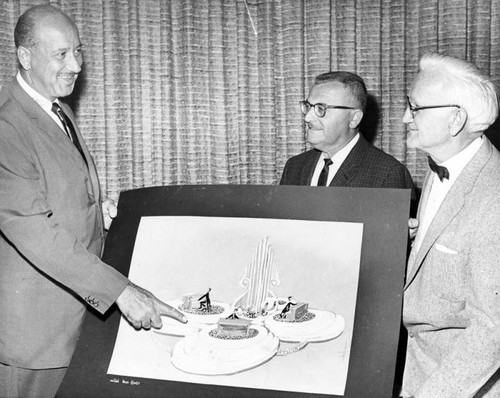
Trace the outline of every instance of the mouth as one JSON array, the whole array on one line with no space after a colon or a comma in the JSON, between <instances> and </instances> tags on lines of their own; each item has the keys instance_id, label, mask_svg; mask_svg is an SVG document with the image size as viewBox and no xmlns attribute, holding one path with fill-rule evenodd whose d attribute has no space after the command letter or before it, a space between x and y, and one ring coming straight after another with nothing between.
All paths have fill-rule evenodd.
<instances>
[{"instance_id":1,"label":"mouth","mask_svg":"<svg viewBox=\"0 0 500 398\"><path fill-rule=\"evenodd\" d=\"M70 74L60 74L59 77L62 80L67 84L74 84L78 76L78 74L74 74L72 73Z\"/></svg>"},{"instance_id":2,"label":"mouth","mask_svg":"<svg viewBox=\"0 0 500 398\"><path fill-rule=\"evenodd\" d=\"M407 124L407 129L408 133L414 133L418 132L418 130L416 126L412 124Z\"/></svg>"},{"instance_id":3,"label":"mouth","mask_svg":"<svg viewBox=\"0 0 500 398\"><path fill-rule=\"evenodd\" d=\"M310 130L320 130L323 129L319 126L317 126L311 123L307 123L307 129Z\"/></svg>"}]
</instances>

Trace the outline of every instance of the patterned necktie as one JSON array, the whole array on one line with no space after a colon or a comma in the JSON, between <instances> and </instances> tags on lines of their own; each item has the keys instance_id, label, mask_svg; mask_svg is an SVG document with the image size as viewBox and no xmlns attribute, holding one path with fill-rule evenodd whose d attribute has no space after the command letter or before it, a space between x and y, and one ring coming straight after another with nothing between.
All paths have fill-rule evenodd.
<instances>
[{"instance_id":1,"label":"patterned necktie","mask_svg":"<svg viewBox=\"0 0 500 398\"><path fill-rule=\"evenodd\" d=\"M333 163L331 159L329 158L325 158L324 160L324 164L323 168L320 173L317 186L326 186L327 184L328 179L329 167Z\"/></svg>"},{"instance_id":2,"label":"patterned necktie","mask_svg":"<svg viewBox=\"0 0 500 398\"><path fill-rule=\"evenodd\" d=\"M428 157L428 161L430 169L437 174L441 182L444 179L449 179L449 173L447 168L446 167L437 165L435 161L429 156Z\"/></svg>"},{"instance_id":3,"label":"patterned necktie","mask_svg":"<svg viewBox=\"0 0 500 398\"><path fill-rule=\"evenodd\" d=\"M88 168L87 161L85 157L77 136L73 125L71 121L68 117L64 112L57 102L52 102L52 112L56 114L60 120L63 126L66 133L78 150L83 158Z\"/></svg>"}]
</instances>

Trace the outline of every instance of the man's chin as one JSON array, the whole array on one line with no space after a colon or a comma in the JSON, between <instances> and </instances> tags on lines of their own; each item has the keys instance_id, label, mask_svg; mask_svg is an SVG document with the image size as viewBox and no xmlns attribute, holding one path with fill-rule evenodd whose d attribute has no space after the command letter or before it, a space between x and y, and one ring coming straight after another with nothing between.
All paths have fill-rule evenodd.
<instances>
[{"instance_id":1,"label":"man's chin","mask_svg":"<svg viewBox=\"0 0 500 398\"><path fill-rule=\"evenodd\" d=\"M323 152L322 145L318 143L314 143L308 142L309 144L312 148Z\"/></svg>"},{"instance_id":2,"label":"man's chin","mask_svg":"<svg viewBox=\"0 0 500 398\"><path fill-rule=\"evenodd\" d=\"M320 144L321 141L318 139L319 137L313 133L308 133L307 136L307 142L313 146L317 145L315 144Z\"/></svg>"},{"instance_id":3,"label":"man's chin","mask_svg":"<svg viewBox=\"0 0 500 398\"><path fill-rule=\"evenodd\" d=\"M76 82L73 78L73 81L71 82L62 81L58 86L58 90L59 97L65 97L69 95L73 92L75 85Z\"/></svg>"},{"instance_id":4,"label":"man's chin","mask_svg":"<svg viewBox=\"0 0 500 398\"><path fill-rule=\"evenodd\" d=\"M314 140L309 140L308 138L307 142L309 145L316 149L317 149L317 146L321 144L320 143Z\"/></svg>"},{"instance_id":5,"label":"man's chin","mask_svg":"<svg viewBox=\"0 0 500 398\"><path fill-rule=\"evenodd\" d=\"M59 90L58 94L58 98L63 98L69 96L73 91L73 87L69 88L67 88L63 90Z\"/></svg>"}]
</instances>

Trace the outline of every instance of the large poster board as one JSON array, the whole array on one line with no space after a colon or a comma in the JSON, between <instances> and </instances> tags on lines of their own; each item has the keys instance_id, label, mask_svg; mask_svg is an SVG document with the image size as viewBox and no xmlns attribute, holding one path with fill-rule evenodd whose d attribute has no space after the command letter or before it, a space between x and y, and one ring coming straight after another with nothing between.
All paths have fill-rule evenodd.
<instances>
[{"instance_id":1,"label":"large poster board","mask_svg":"<svg viewBox=\"0 0 500 398\"><path fill-rule=\"evenodd\" d=\"M147 397L165 396L262 397L298 396L353 397L357 396L386 397L391 396L399 332L402 287L404 275L410 192L402 190L250 186L184 186L150 188L124 192L120 197L118 214L109 233L103 259L166 302L185 294L210 288L216 301L231 302L241 293L240 277L260 242L267 241L280 282L274 289L277 297L295 296L328 313L340 314L345 324L341 333L333 338L307 344L299 349L294 342L280 341L279 346L283 355L274 355L256 366L229 374L200 374L171 364L170 355L184 337L156 331L134 331L115 309L104 317L88 314L78 347L58 396Z\"/></svg>"}]
</instances>

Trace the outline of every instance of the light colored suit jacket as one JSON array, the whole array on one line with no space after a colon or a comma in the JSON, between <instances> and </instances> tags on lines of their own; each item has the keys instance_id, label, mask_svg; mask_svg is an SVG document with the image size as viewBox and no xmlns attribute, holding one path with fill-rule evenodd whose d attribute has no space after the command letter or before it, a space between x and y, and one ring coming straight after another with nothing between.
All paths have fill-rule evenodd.
<instances>
[{"instance_id":1,"label":"light colored suit jacket","mask_svg":"<svg viewBox=\"0 0 500 398\"><path fill-rule=\"evenodd\" d=\"M485 136L484 141L478 152L464 169L449 191L431 224L418 251L412 250L408 263L407 277L404 295L403 320L408 332L408 346L403 385L404 394L420 398L500 397L500 383L498 379L500 363L500 154ZM424 183L419 212L419 218L425 207L431 179L429 173Z\"/></svg>"},{"instance_id":2,"label":"light colored suit jacket","mask_svg":"<svg viewBox=\"0 0 500 398\"><path fill-rule=\"evenodd\" d=\"M63 103L63 109L73 121L88 164L88 169L77 149L60 128L46 113L19 85L16 78L0 93L0 363L34 369L67 366L73 353L87 306L86 302L102 313L108 309L123 290L128 280L118 272L100 261L103 239L103 224L99 186L95 167L74 120L71 110Z\"/></svg>"}]
</instances>

